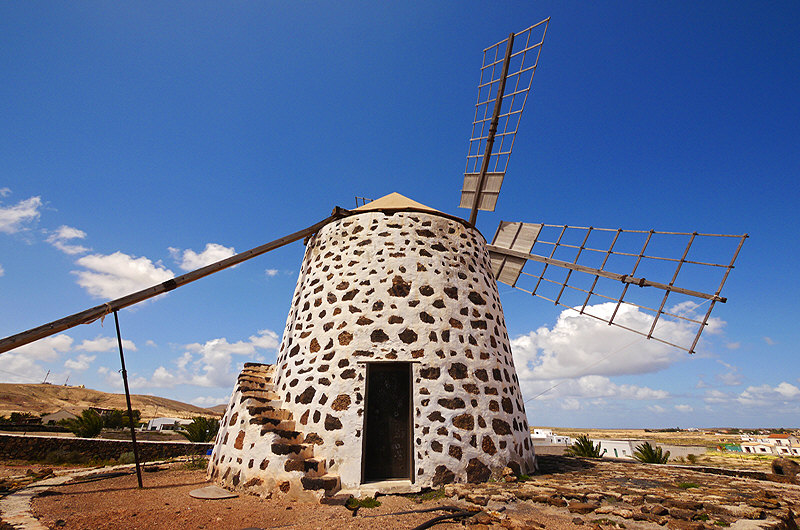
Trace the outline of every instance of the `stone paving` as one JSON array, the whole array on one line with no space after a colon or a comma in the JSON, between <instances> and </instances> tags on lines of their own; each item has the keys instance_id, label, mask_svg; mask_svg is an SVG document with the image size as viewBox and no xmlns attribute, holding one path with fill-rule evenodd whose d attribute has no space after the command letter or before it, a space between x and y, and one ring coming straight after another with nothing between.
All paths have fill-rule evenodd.
<instances>
[{"instance_id":1,"label":"stone paving","mask_svg":"<svg viewBox=\"0 0 800 530\"><path fill-rule=\"evenodd\" d=\"M800 515L800 486L786 476L763 474L768 481L698 471L687 466L656 465L544 455L539 457L541 472L525 481L518 481L510 474L485 484L457 484L444 487L447 495L481 507L493 518L480 522L486 526L497 525L512 528L536 527L525 522L524 512L534 507L556 509L565 515L569 513L575 524L598 528L642 528L699 529L727 527L737 529L797 529Z\"/></svg>"}]
</instances>

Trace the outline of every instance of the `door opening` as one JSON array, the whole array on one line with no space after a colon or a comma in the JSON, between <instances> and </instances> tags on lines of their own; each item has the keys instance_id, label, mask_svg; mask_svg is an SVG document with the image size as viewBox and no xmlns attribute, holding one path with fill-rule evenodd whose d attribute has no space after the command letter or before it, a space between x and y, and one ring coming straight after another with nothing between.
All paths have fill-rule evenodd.
<instances>
[{"instance_id":1,"label":"door opening","mask_svg":"<svg viewBox=\"0 0 800 530\"><path fill-rule=\"evenodd\" d=\"M411 363L393 362L391 363L367 363L365 433L363 449L363 482L391 479L412 479L411 418Z\"/></svg>"}]
</instances>

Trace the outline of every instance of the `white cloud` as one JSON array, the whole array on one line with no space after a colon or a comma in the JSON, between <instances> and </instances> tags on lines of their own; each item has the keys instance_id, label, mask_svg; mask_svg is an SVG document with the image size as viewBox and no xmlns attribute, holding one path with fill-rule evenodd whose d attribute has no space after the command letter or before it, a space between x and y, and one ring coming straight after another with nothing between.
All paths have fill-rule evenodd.
<instances>
[{"instance_id":1,"label":"white cloud","mask_svg":"<svg viewBox=\"0 0 800 530\"><path fill-rule=\"evenodd\" d=\"M273 277L279 274L279 270L277 269L266 269L265 272L266 276L271 277Z\"/></svg>"},{"instance_id":2,"label":"white cloud","mask_svg":"<svg viewBox=\"0 0 800 530\"><path fill-rule=\"evenodd\" d=\"M689 405L685 404L678 404L680 405L675 405L675 409L680 412L685 413L693 412L693 408Z\"/></svg>"},{"instance_id":3,"label":"white cloud","mask_svg":"<svg viewBox=\"0 0 800 530\"><path fill-rule=\"evenodd\" d=\"M732 398L727 394L721 391L714 389L710 389L705 393L704 401L708 403L725 403L730 402Z\"/></svg>"},{"instance_id":4,"label":"white cloud","mask_svg":"<svg viewBox=\"0 0 800 530\"><path fill-rule=\"evenodd\" d=\"M33 221L40 217L40 210L42 202L40 197L36 196L21 201L15 205L7 207L0 206L0 232L10 234L18 232L24 229L24 225ZM8 188L3 189L8 191Z\"/></svg>"},{"instance_id":5,"label":"white cloud","mask_svg":"<svg viewBox=\"0 0 800 530\"><path fill-rule=\"evenodd\" d=\"M4 276L5 272L1 264L0 266L0 277Z\"/></svg>"},{"instance_id":6,"label":"white cloud","mask_svg":"<svg viewBox=\"0 0 800 530\"><path fill-rule=\"evenodd\" d=\"M733 350L739 349L741 347L741 343L739 342L731 342L725 344L726 348Z\"/></svg>"},{"instance_id":7,"label":"white cloud","mask_svg":"<svg viewBox=\"0 0 800 530\"><path fill-rule=\"evenodd\" d=\"M73 359L68 359L64 364L65 368L77 371L84 371L88 369L90 364L95 360L96 356L92 355L79 354L77 358Z\"/></svg>"},{"instance_id":8,"label":"white cloud","mask_svg":"<svg viewBox=\"0 0 800 530\"><path fill-rule=\"evenodd\" d=\"M146 346L151 347L157 347L157 344L152 340L147 340L145 343Z\"/></svg>"},{"instance_id":9,"label":"white cloud","mask_svg":"<svg viewBox=\"0 0 800 530\"><path fill-rule=\"evenodd\" d=\"M76 239L86 239L86 233L76 228L63 225L55 231L49 234L46 240L57 249L67 254L73 255L87 252L89 249L81 245L71 244L67 242Z\"/></svg>"},{"instance_id":10,"label":"white cloud","mask_svg":"<svg viewBox=\"0 0 800 530\"><path fill-rule=\"evenodd\" d=\"M560 378L573 378L591 374L612 376L616 375L652 373L666 368L684 357L680 350L656 341L648 341L618 327L610 326L599 320L579 314L569 308L561 313L552 329L545 327L510 341L520 379L527 381ZM614 321L634 329L647 329L653 318L630 305L621 305ZM691 343L692 331L685 325L663 320L658 327L661 336L673 343ZM600 316L610 316L617 304L607 303L587 307L587 312Z\"/></svg>"},{"instance_id":11,"label":"white cloud","mask_svg":"<svg viewBox=\"0 0 800 530\"><path fill-rule=\"evenodd\" d=\"M747 406L767 406L790 402L796 402L800 396L800 388L787 382L782 382L775 387L766 384L758 386L750 386L738 396L737 401L741 404Z\"/></svg>"},{"instance_id":12,"label":"white cloud","mask_svg":"<svg viewBox=\"0 0 800 530\"><path fill-rule=\"evenodd\" d=\"M774 389L777 393L788 399L792 399L800 396L800 389L792 384L786 382L782 382Z\"/></svg>"},{"instance_id":13,"label":"white cloud","mask_svg":"<svg viewBox=\"0 0 800 530\"><path fill-rule=\"evenodd\" d=\"M174 375L170 373L167 369L161 366L155 370L151 379L148 386L163 387L171 387L175 386L178 382L178 378Z\"/></svg>"},{"instance_id":14,"label":"white cloud","mask_svg":"<svg viewBox=\"0 0 800 530\"><path fill-rule=\"evenodd\" d=\"M214 243L208 243L203 251L198 253L190 249L181 251L180 249L170 247L169 250L181 269L188 271L194 270L216 262L232 256L236 254L234 247L227 247Z\"/></svg>"},{"instance_id":15,"label":"white cloud","mask_svg":"<svg viewBox=\"0 0 800 530\"><path fill-rule=\"evenodd\" d=\"M16 348L13 353L19 354L36 360L49 361L56 360L60 353L70 351L73 342L73 338L65 334L59 334L54 336L50 336Z\"/></svg>"},{"instance_id":16,"label":"white cloud","mask_svg":"<svg viewBox=\"0 0 800 530\"><path fill-rule=\"evenodd\" d=\"M136 258L118 251L109 255L94 254L85 256L77 260L77 264L89 270L71 271L78 276L78 284L89 292L92 296L103 298L114 299L163 282L174 277L173 271L163 267L159 262L155 264L145 257Z\"/></svg>"},{"instance_id":17,"label":"white cloud","mask_svg":"<svg viewBox=\"0 0 800 530\"><path fill-rule=\"evenodd\" d=\"M741 385L742 381L742 375L738 372L738 368L723 361L717 360L718 363L722 365L728 369L728 371L722 374L719 374L715 377L723 384L729 386L736 386Z\"/></svg>"},{"instance_id":18,"label":"white cloud","mask_svg":"<svg viewBox=\"0 0 800 530\"><path fill-rule=\"evenodd\" d=\"M185 353L175 361L175 369L171 370L163 366L159 366L147 382L142 382L140 386L161 387L172 387L182 384L229 389L234 383L243 362L234 363L234 356L246 357L248 361L259 357L262 350L277 350L279 343L277 334L269 330L262 330L245 340L230 343L226 338L217 338L202 343L193 343L185 346Z\"/></svg>"},{"instance_id":19,"label":"white cloud","mask_svg":"<svg viewBox=\"0 0 800 530\"><path fill-rule=\"evenodd\" d=\"M211 407L222 404L227 404L230 399L230 393L226 396L221 397L209 396L202 396L195 398L190 401L191 404L201 407Z\"/></svg>"},{"instance_id":20,"label":"white cloud","mask_svg":"<svg viewBox=\"0 0 800 530\"><path fill-rule=\"evenodd\" d=\"M647 409L649 411L657 414L661 414L666 412L665 408L659 405L651 405L653 406L648 406Z\"/></svg>"},{"instance_id":21,"label":"white cloud","mask_svg":"<svg viewBox=\"0 0 800 530\"><path fill-rule=\"evenodd\" d=\"M0 188L0 197L4 197L9 195L11 192L10 188L6 187L2 187L4 188Z\"/></svg>"},{"instance_id":22,"label":"white cloud","mask_svg":"<svg viewBox=\"0 0 800 530\"><path fill-rule=\"evenodd\" d=\"M38 363L58 360L61 354L70 351L74 339L64 334L59 334L41 339L32 343L27 344L0 355L0 377L4 381L25 383L40 382L48 371Z\"/></svg>"},{"instance_id":23,"label":"white cloud","mask_svg":"<svg viewBox=\"0 0 800 530\"><path fill-rule=\"evenodd\" d=\"M104 352L113 351L118 349L118 343L116 338L108 337L98 337L91 340L83 340L80 345L76 346L75 350L81 350L89 352ZM122 342L124 350L137 351L137 347L133 341L124 338Z\"/></svg>"},{"instance_id":24,"label":"white cloud","mask_svg":"<svg viewBox=\"0 0 800 530\"><path fill-rule=\"evenodd\" d=\"M775 342L771 337L767 336L764 336L763 339L766 344L772 346L776 344L776 340Z\"/></svg>"},{"instance_id":25,"label":"white cloud","mask_svg":"<svg viewBox=\"0 0 800 530\"><path fill-rule=\"evenodd\" d=\"M591 402L591 400L606 399L631 400L659 400L669 398L669 392L635 385L614 383L607 377L595 375L591 375L573 379L563 379L559 381L532 381L521 384L523 393L529 399L556 401L562 402L562 409L575 410L572 406L576 403Z\"/></svg>"}]
</instances>

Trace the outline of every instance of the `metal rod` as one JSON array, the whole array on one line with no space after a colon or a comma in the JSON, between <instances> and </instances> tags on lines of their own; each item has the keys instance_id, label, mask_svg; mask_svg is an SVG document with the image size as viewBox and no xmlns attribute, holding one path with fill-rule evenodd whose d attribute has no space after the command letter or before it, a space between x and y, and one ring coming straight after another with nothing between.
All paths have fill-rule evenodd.
<instances>
[{"instance_id":1,"label":"metal rod","mask_svg":"<svg viewBox=\"0 0 800 530\"><path fill-rule=\"evenodd\" d=\"M573 262L573 265L576 265L579 259L592 230L591 227L587 231L583 241L577 253ZM556 299L557 303L559 301L565 289L573 271L573 269L568 269L567 275L563 285Z\"/></svg>"},{"instance_id":2,"label":"metal rod","mask_svg":"<svg viewBox=\"0 0 800 530\"><path fill-rule=\"evenodd\" d=\"M634 275L643 257L649 243L654 232L652 229L648 234L646 239L631 273L632 277ZM623 300L628 288L630 284L625 284L623 288L622 292L619 298L619 301L612 314L609 324L610 326L613 321Z\"/></svg>"},{"instance_id":3,"label":"metal rod","mask_svg":"<svg viewBox=\"0 0 800 530\"><path fill-rule=\"evenodd\" d=\"M749 237L747 234L742 235L739 243L733 255L729 265L721 280L720 284L716 292L717 296L720 293L726 281L728 274L733 267L739 253L744 243L745 239ZM707 323L707 322L714 307L714 300L712 300L708 310L704 316L701 326L689 350L689 353L693 353L702 332Z\"/></svg>"},{"instance_id":4,"label":"metal rod","mask_svg":"<svg viewBox=\"0 0 800 530\"><path fill-rule=\"evenodd\" d=\"M493 144L502 103L504 89L506 82L506 76L508 72L514 37L513 31L509 36L502 72L499 82L498 90L494 108L492 121L490 127L480 173L477 183L469 220L469 224L474 227L476 222L478 207L480 200L486 174L490 160Z\"/></svg>"},{"instance_id":5,"label":"metal rod","mask_svg":"<svg viewBox=\"0 0 800 530\"><path fill-rule=\"evenodd\" d=\"M139 452L136 437L132 408L124 356L118 316L118 312L114 310L114 317L118 343L121 365L121 372L124 385L131 434L138 485L141 490L143 488Z\"/></svg>"},{"instance_id":6,"label":"metal rod","mask_svg":"<svg viewBox=\"0 0 800 530\"><path fill-rule=\"evenodd\" d=\"M328 223L350 213L336 206L331 216L307 228L265 244L254 248L151 287L106 303L14 335L0 339L0 354L26 344L57 333L81 324L90 323L110 313L167 292L181 286L235 265L303 238L316 232Z\"/></svg>"},{"instance_id":7,"label":"metal rod","mask_svg":"<svg viewBox=\"0 0 800 530\"><path fill-rule=\"evenodd\" d=\"M625 289L632 284L642 287L654 287L687 295L705 299L714 300L725 303L728 299L715 294L710 294L665 284L648 280L644 278L639 278L632 275L624 275L572 263L548 257L525 253L491 245L487 245L487 249L491 252L517 257L537 262L544 263L545 267L551 265L619 281L625 284ZM620 299L624 297L624 289L623 294ZM544 270L541 275L544 276Z\"/></svg>"},{"instance_id":8,"label":"metal rod","mask_svg":"<svg viewBox=\"0 0 800 530\"><path fill-rule=\"evenodd\" d=\"M600 270L604 270L606 264L613 251L615 245L619 236L622 232L622 229L618 229L611 244L601 265ZM599 275L595 275L592 285L589 290L586 298L580 312L582 315L591 297L599 279Z\"/></svg>"},{"instance_id":9,"label":"metal rod","mask_svg":"<svg viewBox=\"0 0 800 530\"><path fill-rule=\"evenodd\" d=\"M674 284L696 236L696 233L691 236L683 254L676 268L672 278L668 285L671 289ZM656 327L656 326L660 316L666 303L671 290L666 290L660 306L652 323L648 336L649 339Z\"/></svg>"},{"instance_id":10,"label":"metal rod","mask_svg":"<svg viewBox=\"0 0 800 530\"><path fill-rule=\"evenodd\" d=\"M569 289L609 300L615 302L620 301L616 298L599 293L594 293L582 288L571 285L567 285L561 282L547 278L542 278L542 281L565 287ZM671 317L700 325L703 322L667 311L662 311L661 314ZM628 301L624 301L625 304L639 308L656 314L657 309L647 306ZM539 276L533 275L525 272L521 272L521 275L525 275L534 278L540 278ZM527 293L529 291L519 288ZM516 284L511 287L518 287ZM560 303L559 305L564 305Z\"/></svg>"},{"instance_id":11,"label":"metal rod","mask_svg":"<svg viewBox=\"0 0 800 530\"><path fill-rule=\"evenodd\" d=\"M541 278L537 282L537 283L533 290L533 294L538 292L538 288L541 282L541 279L543 279L548 267L548 264L545 260L543 269L541 273ZM565 225L562 229L557 242L560 242L566 230L567 226ZM551 252L549 260L552 259L554 255L557 248L558 243L556 243Z\"/></svg>"}]
</instances>

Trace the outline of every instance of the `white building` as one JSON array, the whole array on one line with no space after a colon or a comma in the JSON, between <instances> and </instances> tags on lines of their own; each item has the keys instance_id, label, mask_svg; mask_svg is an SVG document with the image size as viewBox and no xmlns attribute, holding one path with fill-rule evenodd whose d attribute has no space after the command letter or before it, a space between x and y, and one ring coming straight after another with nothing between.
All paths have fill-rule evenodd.
<instances>
[{"instance_id":1,"label":"white building","mask_svg":"<svg viewBox=\"0 0 800 530\"><path fill-rule=\"evenodd\" d=\"M602 439L595 440L591 440L595 445L599 443L602 457L609 458L614 458L633 459L633 454L637 446L643 444L646 440L640 440L624 439L620 440Z\"/></svg>"},{"instance_id":2,"label":"white building","mask_svg":"<svg viewBox=\"0 0 800 530\"><path fill-rule=\"evenodd\" d=\"M568 436L554 434L552 430L548 429L544 429L534 428L532 434L532 440L535 445L565 445L567 446L572 444L574 440Z\"/></svg>"},{"instance_id":3,"label":"white building","mask_svg":"<svg viewBox=\"0 0 800 530\"><path fill-rule=\"evenodd\" d=\"M149 421L145 429L149 431L178 430L179 430L181 426L191 424L192 420L173 418L155 418Z\"/></svg>"},{"instance_id":4,"label":"white building","mask_svg":"<svg viewBox=\"0 0 800 530\"><path fill-rule=\"evenodd\" d=\"M741 435L742 442L741 444L742 452L750 454L790 456L800 456L800 441L796 436L788 434L777 434L773 433L768 435Z\"/></svg>"}]
</instances>

